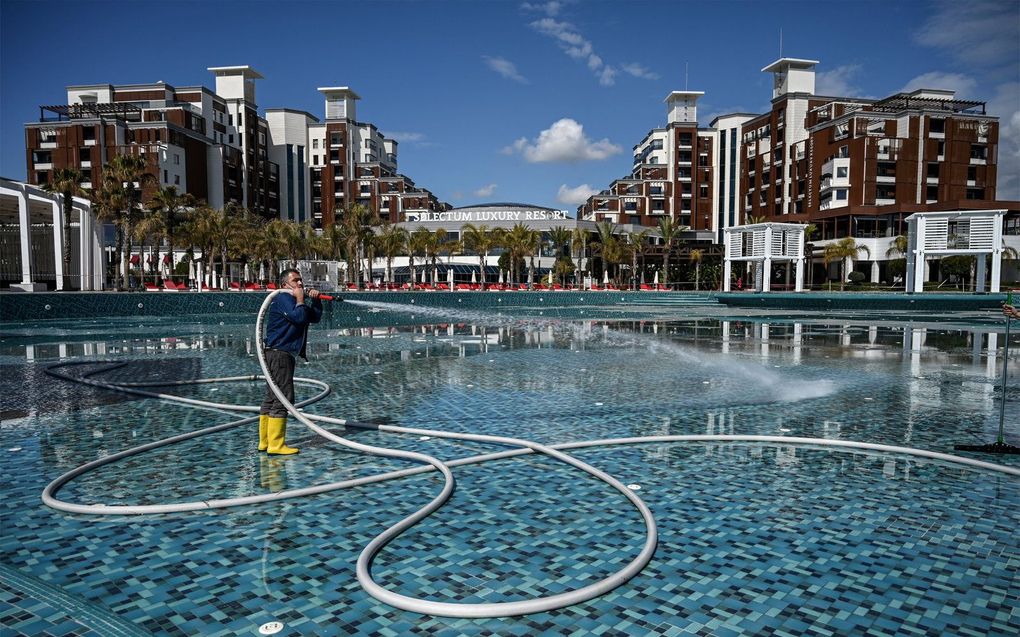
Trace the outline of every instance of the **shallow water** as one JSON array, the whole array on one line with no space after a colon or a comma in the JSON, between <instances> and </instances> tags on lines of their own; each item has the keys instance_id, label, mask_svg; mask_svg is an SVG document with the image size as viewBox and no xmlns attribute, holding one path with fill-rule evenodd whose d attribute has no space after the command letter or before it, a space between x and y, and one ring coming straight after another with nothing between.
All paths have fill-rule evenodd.
<instances>
[{"instance_id":1,"label":"shallow water","mask_svg":"<svg viewBox=\"0 0 1020 637\"><path fill-rule=\"evenodd\" d=\"M370 538L435 495L441 483L428 475L274 504L203 513L123 517L68 515L41 506L38 494L49 480L89 459L236 417L86 388L48 377L42 369L60 360L130 360L133 364L101 376L125 381L257 374L250 316L175 319L122 319L0 326L4 444L10 450L0 472L4 490L3 565L156 634L246 634L276 618L296 633L461 634L676 634L868 633L1013 634L1020 628L1018 601L1020 481L1012 477L913 457L777 444L664 443L579 450L571 453L639 489L659 525L660 543L653 561L638 577L599 599L558 611L510 619L466 620L423 616L390 608L367 596L354 579L354 560ZM297 374L327 381L334 393L308 411L353 419L531 439L546 443L665 434L763 434L858 440L952 453L952 444L992 442L998 427L1002 337L986 326L817 317L757 316L735 321L706 317L583 320L530 313L439 310L371 304L362 319L388 317L389 325L365 328L328 319L313 329L308 361ZM568 590L604 577L635 556L644 538L641 520L617 493L550 459L530 456L456 469L457 491L449 505L384 548L373 570L380 582L404 594L446 601L509 601ZM293 422L288 439L302 454L286 459L260 457L254 450L254 431L234 429L145 454L84 475L61 490L61 498L75 502L148 503L250 495L409 467L405 462L356 454L316 438ZM333 428L361 442L430 453L447 460L501 449L491 445ZM264 389L257 382L181 388L180 394L257 405ZM1016 372L1011 373L1006 406L1007 440L1018 444L1020 416ZM17 603L0 618L15 626ZM1010 457L981 458L1020 466Z\"/></svg>"}]
</instances>

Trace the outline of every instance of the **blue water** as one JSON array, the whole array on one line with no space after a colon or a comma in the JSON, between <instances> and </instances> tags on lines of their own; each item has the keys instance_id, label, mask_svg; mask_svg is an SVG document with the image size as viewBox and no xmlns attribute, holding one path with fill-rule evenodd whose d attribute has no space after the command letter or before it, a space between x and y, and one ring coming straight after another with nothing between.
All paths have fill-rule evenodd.
<instances>
[{"instance_id":1,"label":"blue water","mask_svg":"<svg viewBox=\"0 0 1020 637\"><path fill-rule=\"evenodd\" d=\"M653 444L576 450L572 454L632 485L657 518L660 540L654 559L639 576L599 599L558 611L514 618L469 620L423 616L385 606L364 593L354 578L354 562L368 540L436 494L441 485L434 473L279 503L212 512L128 517L75 516L43 507L38 496L47 482L75 466L126 448L237 417L80 387L43 375L45 366L64 360L132 360L105 377L122 380L193 378L257 373L249 316L123 319L0 326L5 461L0 467L4 495L0 623L22 634L106 634L96 616L153 634L248 635L269 620L285 622L284 634L731 635L869 634L1012 635L1020 631L1020 480L1004 475L906 456L770 444ZM991 443L998 428L1002 334L990 349L988 327L806 317L785 317L598 320L416 309L414 315L373 308L392 317L392 326L362 328L327 322L313 329L309 360L297 374L330 382L332 394L309 411L360 420L383 419L405 426L513 436L549 443L641 435L737 433L837 438L952 452L953 443ZM372 570L379 582L403 594L444 601L510 601L571 590L608 575L636 556L645 537L642 521L621 496L570 468L543 457L527 456L455 469L457 492L444 508L385 547ZM292 422L288 440L302 452L285 460L257 455L253 427L230 430L145 454L86 474L60 491L63 500L86 503L135 504L240 496L329 482L411 466L405 462L357 454L322 440ZM337 432L365 443L425 452L447 460L500 449L495 446L334 427ZM180 389L182 395L257 405L264 389L256 382ZM1007 442L1020 443L1020 402L1015 371L1006 397ZM983 456L985 460L1020 465L1013 457Z\"/></svg>"}]
</instances>

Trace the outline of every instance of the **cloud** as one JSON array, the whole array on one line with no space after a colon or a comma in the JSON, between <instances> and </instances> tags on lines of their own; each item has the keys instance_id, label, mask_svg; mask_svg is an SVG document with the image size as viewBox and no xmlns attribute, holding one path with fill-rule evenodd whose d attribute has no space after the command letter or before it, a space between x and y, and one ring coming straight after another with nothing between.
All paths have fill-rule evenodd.
<instances>
[{"instance_id":1,"label":"cloud","mask_svg":"<svg viewBox=\"0 0 1020 637\"><path fill-rule=\"evenodd\" d=\"M1000 200L1020 201L1020 98L1020 82L1007 82L996 87L995 93L986 105L987 114L999 117L999 142L996 198Z\"/></svg>"},{"instance_id":2,"label":"cloud","mask_svg":"<svg viewBox=\"0 0 1020 637\"><path fill-rule=\"evenodd\" d=\"M565 183L559 187L556 199L559 204L579 206L585 202L591 196L600 191L587 184L582 184L573 188L568 187Z\"/></svg>"},{"instance_id":3,"label":"cloud","mask_svg":"<svg viewBox=\"0 0 1020 637\"><path fill-rule=\"evenodd\" d=\"M463 199L464 195L462 191L454 191L451 195L451 199L458 200Z\"/></svg>"},{"instance_id":4,"label":"cloud","mask_svg":"<svg viewBox=\"0 0 1020 637\"><path fill-rule=\"evenodd\" d=\"M476 190L472 193L476 197L480 197L484 198L492 196L497 188L497 184L491 183Z\"/></svg>"},{"instance_id":5,"label":"cloud","mask_svg":"<svg viewBox=\"0 0 1020 637\"><path fill-rule=\"evenodd\" d=\"M620 64L620 69L625 72L635 77L643 79L657 80L661 77L656 73L649 70L637 63L627 63L625 64Z\"/></svg>"},{"instance_id":6,"label":"cloud","mask_svg":"<svg viewBox=\"0 0 1020 637\"><path fill-rule=\"evenodd\" d=\"M524 2L521 6L521 8L527 11L533 11L543 13L551 17L554 17L559 14L563 6L563 3L553 0L545 3L538 3Z\"/></svg>"},{"instance_id":7,"label":"cloud","mask_svg":"<svg viewBox=\"0 0 1020 637\"><path fill-rule=\"evenodd\" d=\"M578 32L574 26L567 22L559 21L549 18L544 18L530 23L531 27L540 33L554 39L563 51L570 57L584 62L599 80L600 84L604 86L613 86L617 70L605 64L602 58L594 52L594 48L591 42Z\"/></svg>"},{"instance_id":8,"label":"cloud","mask_svg":"<svg viewBox=\"0 0 1020 637\"><path fill-rule=\"evenodd\" d=\"M588 160L603 160L622 151L621 147L612 143L607 139L596 141L589 140L585 135L581 124L572 119L564 118L555 122L547 129L542 131L533 143L526 138L517 139L511 146L504 148L502 152L506 154L520 153L530 163L550 162L566 162L570 163Z\"/></svg>"},{"instance_id":9,"label":"cloud","mask_svg":"<svg viewBox=\"0 0 1020 637\"><path fill-rule=\"evenodd\" d=\"M817 72L816 77L815 95L839 97L851 97L858 96L861 90L856 84L854 79L861 71L860 65L852 64L837 67L829 71Z\"/></svg>"},{"instance_id":10,"label":"cloud","mask_svg":"<svg viewBox=\"0 0 1020 637\"><path fill-rule=\"evenodd\" d=\"M387 131L382 133L385 137L402 143L407 142L407 143L424 142L426 138L425 134L414 132L402 132L398 131L390 132Z\"/></svg>"},{"instance_id":11,"label":"cloud","mask_svg":"<svg viewBox=\"0 0 1020 637\"><path fill-rule=\"evenodd\" d=\"M899 92L911 92L918 89L939 89L955 91L958 98L972 97L977 83L972 77L956 73L930 72L912 78Z\"/></svg>"},{"instance_id":12,"label":"cloud","mask_svg":"<svg viewBox=\"0 0 1020 637\"><path fill-rule=\"evenodd\" d=\"M501 57L482 56L487 66L491 69L495 71L503 77L509 79L525 84L529 83L527 79L519 73L514 63Z\"/></svg>"},{"instance_id":13,"label":"cloud","mask_svg":"<svg viewBox=\"0 0 1020 637\"><path fill-rule=\"evenodd\" d=\"M967 64L976 65L981 68L1015 65L1020 58L1020 39L1018 35L1016 2L1003 2L995 0L978 0L967 2L958 2L950 0L938 3L928 19L913 36L916 43L946 51Z\"/></svg>"}]
</instances>

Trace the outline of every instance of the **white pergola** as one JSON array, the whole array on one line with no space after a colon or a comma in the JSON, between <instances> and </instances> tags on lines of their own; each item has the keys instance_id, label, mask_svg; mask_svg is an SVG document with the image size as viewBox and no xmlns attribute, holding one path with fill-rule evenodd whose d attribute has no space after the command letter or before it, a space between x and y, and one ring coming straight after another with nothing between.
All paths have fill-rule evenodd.
<instances>
[{"instance_id":1,"label":"white pergola","mask_svg":"<svg viewBox=\"0 0 1020 637\"><path fill-rule=\"evenodd\" d=\"M72 262L72 276L79 276L80 285L72 286L66 279L63 267L64 208L62 195L49 193L38 187L0 177L0 223L5 229L2 259L11 264L20 263L21 282L12 284L12 288L28 291L45 290L46 286L41 280L54 280L56 289L63 290L72 287L83 290L98 290L103 288L103 255L99 237L100 227L91 213L91 203L86 199L74 197L73 201L72 232L77 230L77 245L72 248L78 255L77 263ZM17 250L7 238L17 229L18 243ZM46 235L52 230L52 244Z\"/></svg>"},{"instance_id":2,"label":"white pergola","mask_svg":"<svg viewBox=\"0 0 1020 637\"><path fill-rule=\"evenodd\" d=\"M906 258L906 292L922 292L925 279L926 258L956 255L972 255L977 257L977 276L975 291L984 293L986 280L985 271L986 257L991 256L991 292L1000 292L1001 264L1004 245L1002 230L1006 210L970 210L964 211L928 212L914 214L906 218L908 226L908 246Z\"/></svg>"},{"instance_id":3,"label":"white pergola","mask_svg":"<svg viewBox=\"0 0 1020 637\"><path fill-rule=\"evenodd\" d=\"M730 291L731 266L732 262L753 262L760 265L755 270L754 289L767 293L771 288L770 274L773 261L795 262L795 292L803 291L804 267L804 224L784 223L760 223L732 227L724 229L725 256L724 261L724 291Z\"/></svg>"}]
</instances>

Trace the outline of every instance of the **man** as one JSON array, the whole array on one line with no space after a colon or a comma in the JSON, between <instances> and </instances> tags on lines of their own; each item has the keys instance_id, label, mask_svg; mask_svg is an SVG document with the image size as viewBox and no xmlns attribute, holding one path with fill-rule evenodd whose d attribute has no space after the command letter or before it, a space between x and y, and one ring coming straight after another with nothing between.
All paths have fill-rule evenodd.
<instances>
[{"instance_id":1,"label":"man","mask_svg":"<svg viewBox=\"0 0 1020 637\"><path fill-rule=\"evenodd\" d=\"M320 322L322 311L319 291L315 289L304 290L300 272L289 268L280 275L279 284L282 291L276 294L270 304L266 319L265 356L269 376L291 403L295 402L293 381L296 356L306 357L307 332L310 324ZM288 412L269 387L267 382L266 396L260 408L259 435L259 451L266 451L271 455L288 455L298 453L298 449L285 445L286 423ZM305 304L306 295L310 300L310 305Z\"/></svg>"}]
</instances>

